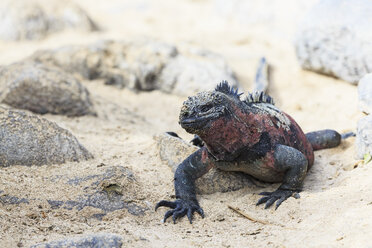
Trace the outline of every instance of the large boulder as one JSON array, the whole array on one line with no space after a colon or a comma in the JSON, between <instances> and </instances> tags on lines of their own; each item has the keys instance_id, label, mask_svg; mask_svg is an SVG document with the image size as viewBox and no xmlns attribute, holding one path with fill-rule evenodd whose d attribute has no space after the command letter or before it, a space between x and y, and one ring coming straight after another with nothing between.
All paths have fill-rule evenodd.
<instances>
[{"instance_id":1,"label":"large boulder","mask_svg":"<svg viewBox=\"0 0 372 248\"><path fill-rule=\"evenodd\" d=\"M372 72L372 5L370 0L357 0L353 1L347 0L321 0L305 17L299 26L295 43L297 56L302 68L339 78L349 82L355 84L366 74Z\"/></svg>"},{"instance_id":2,"label":"large boulder","mask_svg":"<svg viewBox=\"0 0 372 248\"><path fill-rule=\"evenodd\" d=\"M0 68L0 102L5 103L15 108L26 109L36 113L43 114L48 113L72 116L79 116L89 114L95 114L88 90L76 79L59 68L45 65L31 61L25 61Z\"/></svg>"},{"instance_id":3,"label":"large boulder","mask_svg":"<svg viewBox=\"0 0 372 248\"><path fill-rule=\"evenodd\" d=\"M359 106L360 110L364 112L364 113L371 114L372 112L372 73L366 75L359 81L358 86L358 90Z\"/></svg>"},{"instance_id":4,"label":"large boulder","mask_svg":"<svg viewBox=\"0 0 372 248\"><path fill-rule=\"evenodd\" d=\"M357 156L359 159L363 159L364 155L368 154L372 156L372 115L368 115L359 120L357 125L356 144Z\"/></svg>"},{"instance_id":5,"label":"large boulder","mask_svg":"<svg viewBox=\"0 0 372 248\"><path fill-rule=\"evenodd\" d=\"M156 41L149 39L136 39L131 41L101 41L90 45L68 46L52 50L41 50L34 53L29 59L39 62L59 67L67 72L77 74L86 79L104 79L105 84L114 85L135 90L159 90L185 96L193 94L201 91L213 89L221 80L228 80L233 87L238 85L233 73L223 58L216 54L204 50L183 48L179 49L175 46Z\"/></svg>"},{"instance_id":6,"label":"large boulder","mask_svg":"<svg viewBox=\"0 0 372 248\"><path fill-rule=\"evenodd\" d=\"M246 186L253 186L254 184L251 177L249 175L239 172L232 172L222 171L213 167L210 171L195 181L196 190L198 194L210 194L218 192L224 192L235 191L240 189ZM199 148L188 143L177 137L172 136L168 134L162 134L155 137L158 145L159 153L161 159L169 165L174 173L180 163Z\"/></svg>"},{"instance_id":7,"label":"large boulder","mask_svg":"<svg viewBox=\"0 0 372 248\"><path fill-rule=\"evenodd\" d=\"M23 165L38 165L62 163L69 161L77 161L89 159L93 157L91 153L87 151L70 132L60 127L56 124L38 116L0 106L0 141L2 145L0 147L0 166Z\"/></svg>"},{"instance_id":8,"label":"large boulder","mask_svg":"<svg viewBox=\"0 0 372 248\"><path fill-rule=\"evenodd\" d=\"M78 29L86 31L96 30L97 27L85 11L69 0L64 1L52 0L2 0L0 3L0 39L7 40L33 40L43 38L50 33L57 32L66 29Z\"/></svg>"}]
</instances>

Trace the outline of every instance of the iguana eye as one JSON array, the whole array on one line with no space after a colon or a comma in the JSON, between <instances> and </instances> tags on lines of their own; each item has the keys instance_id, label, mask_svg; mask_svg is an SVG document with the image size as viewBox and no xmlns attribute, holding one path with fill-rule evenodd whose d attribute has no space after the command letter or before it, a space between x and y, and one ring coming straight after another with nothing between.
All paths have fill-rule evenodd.
<instances>
[{"instance_id":1,"label":"iguana eye","mask_svg":"<svg viewBox=\"0 0 372 248\"><path fill-rule=\"evenodd\" d=\"M223 99L220 95L217 95L215 98L215 102L220 103L222 103Z\"/></svg>"},{"instance_id":2,"label":"iguana eye","mask_svg":"<svg viewBox=\"0 0 372 248\"><path fill-rule=\"evenodd\" d=\"M209 104L202 106L200 109L201 112L206 112L210 110L213 106L212 104Z\"/></svg>"}]
</instances>

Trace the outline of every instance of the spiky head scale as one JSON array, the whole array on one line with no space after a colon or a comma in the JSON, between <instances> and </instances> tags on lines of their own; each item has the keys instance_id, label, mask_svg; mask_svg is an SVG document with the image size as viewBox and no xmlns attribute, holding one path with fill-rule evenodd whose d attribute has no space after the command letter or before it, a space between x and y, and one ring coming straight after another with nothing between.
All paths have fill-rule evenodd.
<instances>
[{"instance_id":1,"label":"spiky head scale","mask_svg":"<svg viewBox=\"0 0 372 248\"><path fill-rule=\"evenodd\" d=\"M235 89L229 85L229 83L225 80L224 80L218 84L215 89L216 92L220 92L230 96L234 97L238 99L240 99L240 96L244 93L238 93L238 88L235 88Z\"/></svg>"},{"instance_id":2,"label":"spiky head scale","mask_svg":"<svg viewBox=\"0 0 372 248\"><path fill-rule=\"evenodd\" d=\"M274 101L272 97L268 95L261 91L256 91L258 92L248 93L248 94L246 98L243 102L247 103L245 104L254 103L268 103L274 105Z\"/></svg>"},{"instance_id":3,"label":"spiky head scale","mask_svg":"<svg viewBox=\"0 0 372 248\"><path fill-rule=\"evenodd\" d=\"M260 102L264 103L268 103L274 105L274 102L273 98L261 91L256 91L258 92L248 93L246 98L243 102L248 103L246 104L253 103L260 103ZM244 93L238 93L238 89L230 86L228 82L224 79L215 89L216 92L220 92L240 100L240 96Z\"/></svg>"}]
</instances>

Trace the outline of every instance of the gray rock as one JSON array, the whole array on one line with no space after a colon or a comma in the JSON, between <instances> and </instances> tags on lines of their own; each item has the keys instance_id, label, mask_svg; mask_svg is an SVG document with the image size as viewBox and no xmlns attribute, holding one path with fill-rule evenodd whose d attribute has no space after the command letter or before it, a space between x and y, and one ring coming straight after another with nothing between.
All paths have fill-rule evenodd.
<instances>
[{"instance_id":1,"label":"gray rock","mask_svg":"<svg viewBox=\"0 0 372 248\"><path fill-rule=\"evenodd\" d=\"M356 144L357 156L359 159L363 159L364 155L368 154L372 155L372 115L368 115L359 120L357 125Z\"/></svg>"},{"instance_id":2,"label":"gray rock","mask_svg":"<svg viewBox=\"0 0 372 248\"><path fill-rule=\"evenodd\" d=\"M56 175L49 178L43 177L44 181L44 186L46 192L36 196L36 197L23 198L24 193L20 192L18 196L11 195L5 191L0 190L0 204L7 205L11 205L28 204L37 205L46 202L50 205L44 208L51 210L55 209L72 210L71 214L82 211L85 217L94 218L101 220L107 214L114 211L126 209L130 215L143 216L149 208L148 203L143 200L149 198L144 191L142 186L136 179L134 175L128 168L121 166L110 166L106 168L104 166L95 173L90 172L96 168L92 168L85 171L80 171L81 175L78 177L70 175L75 172L68 172L64 175ZM65 189L68 188L66 198L61 196L57 189ZM52 194L46 193L51 192L49 188L53 188ZM59 198L55 197L59 194Z\"/></svg>"},{"instance_id":3,"label":"gray rock","mask_svg":"<svg viewBox=\"0 0 372 248\"><path fill-rule=\"evenodd\" d=\"M164 161L171 167L173 172L175 171L179 164L191 154L199 149L199 147L190 144L180 138L175 137L165 133L155 136L154 139L156 140L159 151L160 158Z\"/></svg>"},{"instance_id":4,"label":"gray rock","mask_svg":"<svg viewBox=\"0 0 372 248\"><path fill-rule=\"evenodd\" d=\"M77 161L89 159L93 157L78 141L70 132L60 127L56 124L38 116L26 113L21 111L13 110L0 106L0 141L2 145L0 147L0 166L23 165L39 165L59 163L63 163L67 161Z\"/></svg>"},{"instance_id":5,"label":"gray rock","mask_svg":"<svg viewBox=\"0 0 372 248\"><path fill-rule=\"evenodd\" d=\"M144 215L146 208L142 207L137 204L126 201L121 194L117 193L110 193L103 191L90 194L85 194L81 196L74 200L63 201L59 200L47 200L51 208L54 209L63 208L69 210L75 209L79 211L83 210L86 207L90 207L99 209L104 212L101 213L90 216L101 220L103 216L110 212L123 209L127 209L130 214L137 216Z\"/></svg>"},{"instance_id":6,"label":"gray rock","mask_svg":"<svg viewBox=\"0 0 372 248\"><path fill-rule=\"evenodd\" d=\"M372 73L366 75L359 81L358 88L359 107L361 111L365 113L370 114L372 113Z\"/></svg>"},{"instance_id":7,"label":"gray rock","mask_svg":"<svg viewBox=\"0 0 372 248\"><path fill-rule=\"evenodd\" d=\"M45 65L31 61L25 61L0 68L0 102L5 103L15 108L26 109L41 114L49 113L66 115L71 116L79 116L89 114L95 114L88 90L76 79L59 68Z\"/></svg>"},{"instance_id":8,"label":"gray rock","mask_svg":"<svg viewBox=\"0 0 372 248\"><path fill-rule=\"evenodd\" d=\"M306 16L303 21L299 26L295 43L297 56L300 63L303 68L339 78L349 82L355 84L366 74L372 72L372 3L368 0L357 0L353 1L345 0L321 0Z\"/></svg>"},{"instance_id":9,"label":"gray rock","mask_svg":"<svg viewBox=\"0 0 372 248\"><path fill-rule=\"evenodd\" d=\"M66 29L78 29L88 31L97 30L97 26L85 12L71 1L45 0L2 0L0 3L0 39L7 40L32 40L44 38L48 34Z\"/></svg>"},{"instance_id":10,"label":"gray rock","mask_svg":"<svg viewBox=\"0 0 372 248\"><path fill-rule=\"evenodd\" d=\"M196 180L195 184L196 186L196 190L198 194L211 194L217 192L226 192L238 190L244 187L249 186L253 186L254 184L251 177L246 174L238 172L230 172L222 171L213 167L208 173ZM158 146L160 158L164 161L171 167L173 172L174 172L180 163L186 158L199 148L188 143L179 138L167 134L163 134L155 137Z\"/></svg>"},{"instance_id":11,"label":"gray rock","mask_svg":"<svg viewBox=\"0 0 372 248\"><path fill-rule=\"evenodd\" d=\"M75 73L87 79L104 79L106 84L129 88L135 90L153 90L157 89L162 91L186 96L200 91L213 89L221 80L228 80L232 85L237 86L237 82L232 71L227 65L224 59L217 55L207 51L198 49L181 49L180 51L174 46L148 39L138 39L131 41L102 41L91 45L81 46L68 46L53 50L44 50L38 51L31 56L30 59L46 64L50 64L61 68L70 73Z\"/></svg>"},{"instance_id":12,"label":"gray rock","mask_svg":"<svg viewBox=\"0 0 372 248\"><path fill-rule=\"evenodd\" d=\"M103 173L99 174L88 175L80 177L71 178L67 176L59 176L51 180L56 183L62 182L75 187L83 188L82 194L74 200L59 200L48 199L47 201L52 209L63 208L69 210L75 209L79 211L87 207L92 207L102 210L103 212L97 215L91 216L100 219L109 212L111 212L122 209L127 209L130 214L135 215L143 215L147 209L147 207L138 204L142 201L138 199L145 199L140 185L135 178L134 174L127 168L120 166L113 166L106 169Z\"/></svg>"},{"instance_id":13,"label":"gray rock","mask_svg":"<svg viewBox=\"0 0 372 248\"><path fill-rule=\"evenodd\" d=\"M120 181L125 180L131 183L135 183L136 181L135 177L132 171L131 172L128 168L121 166L113 166L106 168L103 173L99 174L85 175L87 176L69 178L71 177L66 177L65 183L71 185L76 185L74 186L80 185L84 183L87 183L92 186L97 186L100 184L116 184L113 182L118 181ZM111 181L109 182L111 183L103 183L107 180Z\"/></svg>"},{"instance_id":14,"label":"gray rock","mask_svg":"<svg viewBox=\"0 0 372 248\"><path fill-rule=\"evenodd\" d=\"M94 247L99 248L118 248L122 247L123 243L122 237L116 234L104 233L95 233L97 234L92 234L75 237L68 237L64 239L56 241L32 245L31 248L63 248L67 247L86 248L90 248Z\"/></svg>"},{"instance_id":15,"label":"gray rock","mask_svg":"<svg viewBox=\"0 0 372 248\"><path fill-rule=\"evenodd\" d=\"M30 59L46 64L50 64L59 67L69 73L75 73L87 79L104 79L106 84L138 90L152 90L156 88L155 83L162 69L169 59L177 55L177 49L173 46L158 42L141 39L134 41L123 41L119 42L111 41L101 41L90 45L72 46L68 46L52 50L41 50L32 55Z\"/></svg>"}]
</instances>

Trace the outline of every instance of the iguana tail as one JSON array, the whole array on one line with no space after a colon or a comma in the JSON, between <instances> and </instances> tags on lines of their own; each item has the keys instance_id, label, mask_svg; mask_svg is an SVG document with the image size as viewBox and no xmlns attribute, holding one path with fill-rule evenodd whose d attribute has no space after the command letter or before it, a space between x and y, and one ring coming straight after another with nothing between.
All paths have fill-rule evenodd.
<instances>
[{"instance_id":1,"label":"iguana tail","mask_svg":"<svg viewBox=\"0 0 372 248\"><path fill-rule=\"evenodd\" d=\"M352 132L341 134L334 130L326 129L327 130L323 130L311 132L307 133L306 136L308 140L311 144L313 148L314 151L324 149L336 147L340 144L342 139L345 139L352 136L355 136L355 133Z\"/></svg>"}]
</instances>

